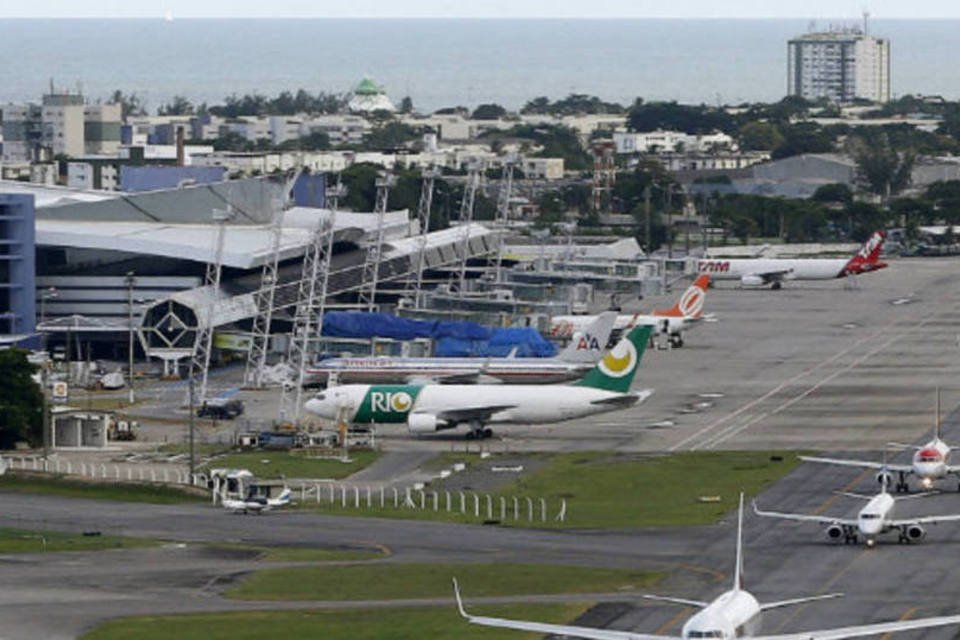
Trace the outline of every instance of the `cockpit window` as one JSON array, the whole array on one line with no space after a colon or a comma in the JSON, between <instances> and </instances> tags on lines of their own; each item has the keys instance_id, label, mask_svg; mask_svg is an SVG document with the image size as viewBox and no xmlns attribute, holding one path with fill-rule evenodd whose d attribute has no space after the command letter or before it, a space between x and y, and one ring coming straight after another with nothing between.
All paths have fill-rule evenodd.
<instances>
[{"instance_id":1,"label":"cockpit window","mask_svg":"<svg viewBox=\"0 0 960 640\"><path fill-rule=\"evenodd\" d=\"M320 401L324 401L326 398L324 393L320 393L316 395L315 399Z\"/></svg>"},{"instance_id":2,"label":"cockpit window","mask_svg":"<svg viewBox=\"0 0 960 640\"><path fill-rule=\"evenodd\" d=\"M862 515L861 513L861 518L866 520L879 519L880 515L879 514L869 513L863 513Z\"/></svg>"},{"instance_id":3,"label":"cockpit window","mask_svg":"<svg viewBox=\"0 0 960 640\"><path fill-rule=\"evenodd\" d=\"M717 630L703 631L698 631L692 630L688 632L687 637L691 639L710 638L715 638L722 639L724 636L722 631Z\"/></svg>"},{"instance_id":4,"label":"cockpit window","mask_svg":"<svg viewBox=\"0 0 960 640\"><path fill-rule=\"evenodd\" d=\"M939 456L933 456L928 455L924 456L920 456L920 462L927 463L939 462Z\"/></svg>"}]
</instances>

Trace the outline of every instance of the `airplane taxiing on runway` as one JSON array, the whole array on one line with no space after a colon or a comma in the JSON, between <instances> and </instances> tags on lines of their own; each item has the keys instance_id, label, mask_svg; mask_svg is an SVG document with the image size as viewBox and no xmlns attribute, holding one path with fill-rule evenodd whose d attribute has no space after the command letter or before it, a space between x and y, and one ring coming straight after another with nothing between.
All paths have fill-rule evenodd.
<instances>
[{"instance_id":1,"label":"airplane taxiing on runway","mask_svg":"<svg viewBox=\"0 0 960 640\"><path fill-rule=\"evenodd\" d=\"M469 426L468 439L492 437L492 431L485 425L493 423L530 424L553 423L625 408L645 399L653 390L630 393L630 388L651 334L651 326L641 326L633 329L578 382L565 385L516 385L494 384L458 385L432 384L385 385L345 385L332 387L318 394L304 405L307 411L329 420L345 420L353 424L374 423L406 424L411 433L431 433L464 424Z\"/></svg>"},{"instance_id":2,"label":"airplane taxiing on runway","mask_svg":"<svg viewBox=\"0 0 960 640\"><path fill-rule=\"evenodd\" d=\"M648 314L618 314L613 328L617 331L627 331L635 326L650 325L669 335L673 346L683 347L683 333L697 323L704 319L703 310L710 281L709 274L700 274L684 292L676 304L665 310L654 310ZM571 337L577 331L581 331L598 316L565 315L552 317L548 336L555 339Z\"/></svg>"},{"instance_id":3,"label":"airplane taxiing on runway","mask_svg":"<svg viewBox=\"0 0 960 640\"><path fill-rule=\"evenodd\" d=\"M918 478L923 489L931 489L935 481L945 478L949 475L953 475L960 479L960 465L950 465L952 449L941 437L941 430L938 392L936 419L932 439L921 446L911 445L897 445L902 447L916 449L910 464L902 464L809 456L799 456L804 461L878 470L877 479L881 484L892 485L892 473L898 474L898 481L894 486L896 492L908 492L907 476L912 475Z\"/></svg>"},{"instance_id":4,"label":"airplane taxiing on runway","mask_svg":"<svg viewBox=\"0 0 960 640\"><path fill-rule=\"evenodd\" d=\"M743 286L763 286L770 285L772 289L779 289L786 280L825 280L856 276L885 268L887 264L878 260L886 237L885 231L877 231L872 234L855 255L848 259L818 258L785 259L779 258L709 259L699 259L697 266L698 272L708 274L716 280L739 280Z\"/></svg>"},{"instance_id":5,"label":"airplane taxiing on runway","mask_svg":"<svg viewBox=\"0 0 960 640\"><path fill-rule=\"evenodd\" d=\"M707 639L730 640L745 637L755 640L836 640L950 625L960 625L960 615L904 620L795 633L768 635L754 635L759 629L761 613L771 609L837 597L843 594L829 594L798 598L762 604L749 592L743 588L742 571L742 535L743 497L741 493L738 519L737 540L733 587L710 602L659 596L644 597L701 608L683 624L680 637L640 633L471 615L464 608L457 583L454 578L455 597L460 614L471 624L592 640L696 640Z\"/></svg>"},{"instance_id":6,"label":"airplane taxiing on runway","mask_svg":"<svg viewBox=\"0 0 960 640\"><path fill-rule=\"evenodd\" d=\"M931 494L917 494L896 499L887 490L887 481L883 480L880 493L871 496L839 491L840 495L866 500L867 504L859 511L856 518L840 518L816 515L774 512L760 510L754 501L753 508L757 516L805 522L815 522L826 526L825 534L829 540L837 542L841 540L846 544L856 544L859 536L863 538L865 545L869 548L874 546L879 535L895 531L898 533L898 541L902 543L919 542L926 536L924 525L955 521L960 521L960 514L903 518L899 519L895 517L895 508L899 500L926 496Z\"/></svg>"},{"instance_id":7,"label":"airplane taxiing on runway","mask_svg":"<svg viewBox=\"0 0 960 640\"><path fill-rule=\"evenodd\" d=\"M289 488L285 488L276 498L255 497L241 498L222 498L222 507L230 513L239 514L245 514L250 513L259 514L291 504L292 493Z\"/></svg>"},{"instance_id":8,"label":"airplane taxiing on runway","mask_svg":"<svg viewBox=\"0 0 960 640\"><path fill-rule=\"evenodd\" d=\"M478 383L486 378L509 384L547 384L576 380L582 377L600 360L612 333L617 314L611 311L596 316L578 332L557 356L550 358L488 357L349 357L323 359L307 369L307 378L312 381L327 382L333 375L339 383L394 383L433 382L449 384L458 383Z\"/></svg>"}]
</instances>

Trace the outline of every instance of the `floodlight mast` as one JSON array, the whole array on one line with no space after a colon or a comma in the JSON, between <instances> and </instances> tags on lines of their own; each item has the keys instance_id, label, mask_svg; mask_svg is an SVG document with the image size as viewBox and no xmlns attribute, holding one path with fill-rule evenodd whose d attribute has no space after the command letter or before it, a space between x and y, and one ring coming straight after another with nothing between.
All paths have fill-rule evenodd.
<instances>
[{"instance_id":1,"label":"floodlight mast","mask_svg":"<svg viewBox=\"0 0 960 640\"><path fill-rule=\"evenodd\" d=\"M481 160L473 160L468 165L468 175L461 204L459 226L461 231L459 253L460 262L458 296L461 300L465 295L467 263L470 253L469 249L470 231L473 219L476 195L480 185L481 176L484 166Z\"/></svg>"},{"instance_id":2,"label":"floodlight mast","mask_svg":"<svg viewBox=\"0 0 960 640\"><path fill-rule=\"evenodd\" d=\"M362 273L361 285L358 296L358 301L369 313L376 309L376 296L379 283L380 266L382 258L382 249L385 233L385 216L388 203L389 193L396 182L395 176L389 172L382 172L376 182L377 193L374 213L377 217L373 242L367 246Z\"/></svg>"}]
</instances>

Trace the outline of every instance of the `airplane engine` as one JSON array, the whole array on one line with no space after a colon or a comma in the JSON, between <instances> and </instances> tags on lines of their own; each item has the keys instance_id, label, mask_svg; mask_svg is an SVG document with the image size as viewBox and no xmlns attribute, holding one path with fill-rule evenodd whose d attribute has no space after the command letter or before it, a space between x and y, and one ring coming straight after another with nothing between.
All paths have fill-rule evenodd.
<instances>
[{"instance_id":1,"label":"airplane engine","mask_svg":"<svg viewBox=\"0 0 960 640\"><path fill-rule=\"evenodd\" d=\"M926 530L922 526L918 525L912 525L908 527L907 526L906 535L909 540L913 542L918 542L924 539L926 534Z\"/></svg>"},{"instance_id":2,"label":"airplane engine","mask_svg":"<svg viewBox=\"0 0 960 640\"><path fill-rule=\"evenodd\" d=\"M411 413L408 417L407 424L408 428L411 433L432 433L437 431L441 428L435 415L423 413Z\"/></svg>"},{"instance_id":3,"label":"airplane engine","mask_svg":"<svg viewBox=\"0 0 960 640\"><path fill-rule=\"evenodd\" d=\"M834 524L827 527L825 534L828 540L833 541L839 541L843 536L843 528L839 525Z\"/></svg>"},{"instance_id":4,"label":"airplane engine","mask_svg":"<svg viewBox=\"0 0 960 640\"><path fill-rule=\"evenodd\" d=\"M889 487L893 487L893 476L888 472L882 471L876 475L876 479L879 484Z\"/></svg>"},{"instance_id":5,"label":"airplane engine","mask_svg":"<svg viewBox=\"0 0 960 640\"><path fill-rule=\"evenodd\" d=\"M741 284L744 286L761 286L765 284L763 277L752 275L745 275L741 277Z\"/></svg>"}]
</instances>

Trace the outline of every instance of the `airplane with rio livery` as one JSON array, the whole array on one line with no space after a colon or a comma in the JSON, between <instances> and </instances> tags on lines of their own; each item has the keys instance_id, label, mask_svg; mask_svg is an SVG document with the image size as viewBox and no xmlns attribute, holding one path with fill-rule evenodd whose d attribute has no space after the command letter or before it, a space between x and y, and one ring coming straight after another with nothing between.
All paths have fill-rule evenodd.
<instances>
[{"instance_id":1,"label":"airplane with rio livery","mask_svg":"<svg viewBox=\"0 0 960 640\"><path fill-rule=\"evenodd\" d=\"M679 636L642 633L472 615L465 610L456 579L453 580L455 599L460 615L469 623L478 625L544 634L556 637L579 638L594 640L734 640L740 638L751 638L755 640L842 640L912 630L960 624L960 615L954 615L895 621L819 630L767 635L758 634L763 613L772 609L798 605L843 596L837 593L810 596L765 603L760 603L755 596L744 588L742 576L742 537L743 497L741 493L738 520L735 562L732 587L709 602L662 596L644 596L649 599L670 602L686 607L695 607L699 610L685 621Z\"/></svg>"},{"instance_id":2,"label":"airplane with rio livery","mask_svg":"<svg viewBox=\"0 0 960 640\"><path fill-rule=\"evenodd\" d=\"M850 258L807 258L793 259L771 258L717 259L708 258L698 260L697 267L699 273L708 274L715 280L739 280L742 286L756 287L769 285L773 289L780 289L784 282L792 280L825 280L852 277L886 268L887 264L878 260L886 237L885 231L875 231L857 252Z\"/></svg>"},{"instance_id":3,"label":"airplane with rio livery","mask_svg":"<svg viewBox=\"0 0 960 640\"><path fill-rule=\"evenodd\" d=\"M411 433L431 433L467 425L467 439L492 437L488 424L534 424L553 423L626 408L647 398L653 390L632 393L630 389L651 333L651 326L641 326L633 329L580 380L572 384L539 386L499 384L456 385L436 384L372 385L365 384L336 386L319 393L305 404L305 409L312 414L331 420L344 420L355 425L374 423L406 424Z\"/></svg>"},{"instance_id":4,"label":"airplane with rio livery","mask_svg":"<svg viewBox=\"0 0 960 640\"><path fill-rule=\"evenodd\" d=\"M621 314L617 316L613 328L617 332L626 331L636 326L649 325L660 331L669 335L672 346L683 347L683 333L704 318L703 311L707 290L710 285L710 274L700 274L684 292L677 303L667 310L654 310L649 313ZM549 333L550 337L556 339L569 338L595 320L599 316L577 315L567 315L552 317Z\"/></svg>"}]
</instances>

